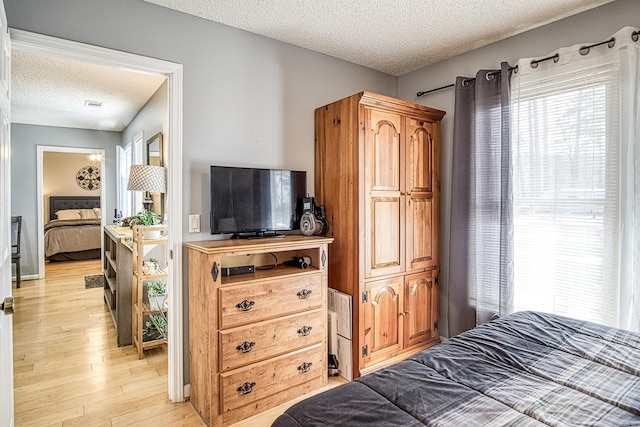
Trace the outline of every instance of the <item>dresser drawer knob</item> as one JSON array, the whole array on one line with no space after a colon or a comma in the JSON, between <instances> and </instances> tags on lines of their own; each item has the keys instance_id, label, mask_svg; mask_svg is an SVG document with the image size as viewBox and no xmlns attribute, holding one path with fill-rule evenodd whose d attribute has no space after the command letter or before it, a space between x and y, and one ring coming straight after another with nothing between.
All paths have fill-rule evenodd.
<instances>
[{"instance_id":1,"label":"dresser drawer knob","mask_svg":"<svg viewBox=\"0 0 640 427\"><path fill-rule=\"evenodd\" d=\"M244 395L252 392L253 388L256 384L255 382L245 382L243 385L237 388L237 391Z\"/></svg>"},{"instance_id":2,"label":"dresser drawer knob","mask_svg":"<svg viewBox=\"0 0 640 427\"><path fill-rule=\"evenodd\" d=\"M254 301L245 300L240 303L239 303L235 306L242 311L249 311L255 303Z\"/></svg>"},{"instance_id":3,"label":"dresser drawer knob","mask_svg":"<svg viewBox=\"0 0 640 427\"><path fill-rule=\"evenodd\" d=\"M250 352L255 344L255 342L248 342L246 341L236 347L237 350L243 352L241 353L246 353Z\"/></svg>"},{"instance_id":4,"label":"dresser drawer knob","mask_svg":"<svg viewBox=\"0 0 640 427\"><path fill-rule=\"evenodd\" d=\"M300 373L306 373L310 371L312 364L311 362L304 362L304 363L299 366L298 365L298 370L302 372Z\"/></svg>"},{"instance_id":5,"label":"dresser drawer knob","mask_svg":"<svg viewBox=\"0 0 640 427\"><path fill-rule=\"evenodd\" d=\"M297 331L299 335L304 336L308 336L310 333L312 329L312 326L304 326Z\"/></svg>"},{"instance_id":6,"label":"dresser drawer knob","mask_svg":"<svg viewBox=\"0 0 640 427\"><path fill-rule=\"evenodd\" d=\"M306 299L311 295L312 291L312 290L307 289L303 289L297 293L297 296L301 299Z\"/></svg>"}]
</instances>

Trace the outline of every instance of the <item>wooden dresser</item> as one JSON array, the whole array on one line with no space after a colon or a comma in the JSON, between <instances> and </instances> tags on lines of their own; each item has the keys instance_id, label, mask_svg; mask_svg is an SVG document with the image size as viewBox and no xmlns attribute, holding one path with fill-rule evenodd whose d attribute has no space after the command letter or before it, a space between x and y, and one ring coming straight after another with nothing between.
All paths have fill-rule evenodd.
<instances>
[{"instance_id":1,"label":"wooden dresser","mask_svg":"<svg viewBox=\"0 0 640 427\"><path fill-rule=\"evenodd\" d=\"M276 238L253 240L224 240L187 243L189 268L189 343L191 402L208 426L228 425L251 416L327 384L327 283L328 245L334 240L330 238L289 235L284 238ZM224 267L256 265L255 273L223 276ZM305 269L286 265L284 262L300 256L309 257L312 263Z\"/></svg>"}]
</instances>

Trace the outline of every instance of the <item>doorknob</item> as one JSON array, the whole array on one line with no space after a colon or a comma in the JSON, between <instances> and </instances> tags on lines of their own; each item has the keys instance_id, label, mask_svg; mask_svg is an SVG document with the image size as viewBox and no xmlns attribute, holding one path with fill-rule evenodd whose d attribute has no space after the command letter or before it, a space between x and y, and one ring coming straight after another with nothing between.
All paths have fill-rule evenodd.
<instances>
[{"instance_id":1,"label":"doorknob","mask_svg":"<svg viewBox=\"0 0 640 427\"><path fill-rule=\"evenodd\" d=\"M5 297L3 302L2 303L0 308L1 308L5 315L9 315L13 314L15 306L14 303L14 298L11 296L7 296L9 297Z\"/></svg>"}]
</instances>

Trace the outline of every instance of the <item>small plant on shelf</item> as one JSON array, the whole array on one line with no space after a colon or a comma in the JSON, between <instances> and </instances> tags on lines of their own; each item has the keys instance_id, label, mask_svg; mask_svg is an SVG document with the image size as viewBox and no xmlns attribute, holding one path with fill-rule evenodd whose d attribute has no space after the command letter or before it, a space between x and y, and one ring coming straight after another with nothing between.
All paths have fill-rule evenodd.
<instances>
[{"instance_id":1,"label":"small plant on shelf","mask_svg":"<svg viewBox=\"0 0 640 427\"><path fill-rule=\"evenodd\" d=\"M168 323L165 313L159 314L154 314L150 316L150 320L147 324L147 328L150 329L152 325L159 332L163 339L167 339Z\"/></svg>"},{"instance_id":2,"label":"small plant on shelf","mask_svg":"<svg viewBox=\"0 0 640 427\"><path fill-rule=\"evenodd\" d=\"M164 303L166 296L166 283L162 281L157 280L155 281L151 281L146 283L147 293L151 310L158 311L162 311L164 307Z\"/></svg>"},{"instance_id":3,"label":"small plant on shelf","mask_svg":"<svg viewBox=\"0 0 640 427\"><path fill-rule=\"evenodd\" d=\"M155 213L144 209L135 215L129 218L128 222L132 227L135 225L156 225L160 224L160 217Z\"/></svg>"}]
</instances>

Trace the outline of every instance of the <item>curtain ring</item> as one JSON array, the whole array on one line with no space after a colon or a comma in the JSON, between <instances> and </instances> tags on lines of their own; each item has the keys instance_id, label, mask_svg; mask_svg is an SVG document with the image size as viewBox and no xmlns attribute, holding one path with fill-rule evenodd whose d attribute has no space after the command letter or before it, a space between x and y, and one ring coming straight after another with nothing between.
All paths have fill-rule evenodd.
<instances>
[{"instance_id":1,"label":"curtain ring","mask_svg":"<svg viewBox=\"0 0 640 427\"><path fill-rule=\"evenodd\" d=\"M463 87L467 87L468 85L472 80L473 79L463 79L462 81L462 85Z\"/></svg>"},{"instance_id":2,"label":"curtain ring","mask_svg":"<svg viewBox=\"0 0 640 427\"><path fill-rule=\"evenodd\" d=\"M631 37L632 41L637 42L639 38L640 32L640 31L633 31Z\"/></svg>"},{"instance_id":3,"label":"curtain ring","mask_svg":"<svg viewBox=\"0 0 640 427\"><path fill-rule=\"evenodd\" d=\"M616 41L615 37L612 37L607 44L609 48L613 48L615 46L616 42Z\"/></svg>"},{"instance_id":4,"label":"curtain ring","mask_svg":"<svg viewBox=\"0 0 640 427\"><path fill-rule=\"evenodd\" d=\"M489 72L485 75L485 79L488 81L490 81L494 79L495 77L495 72Z\"/></svg>"}]
</instances>

